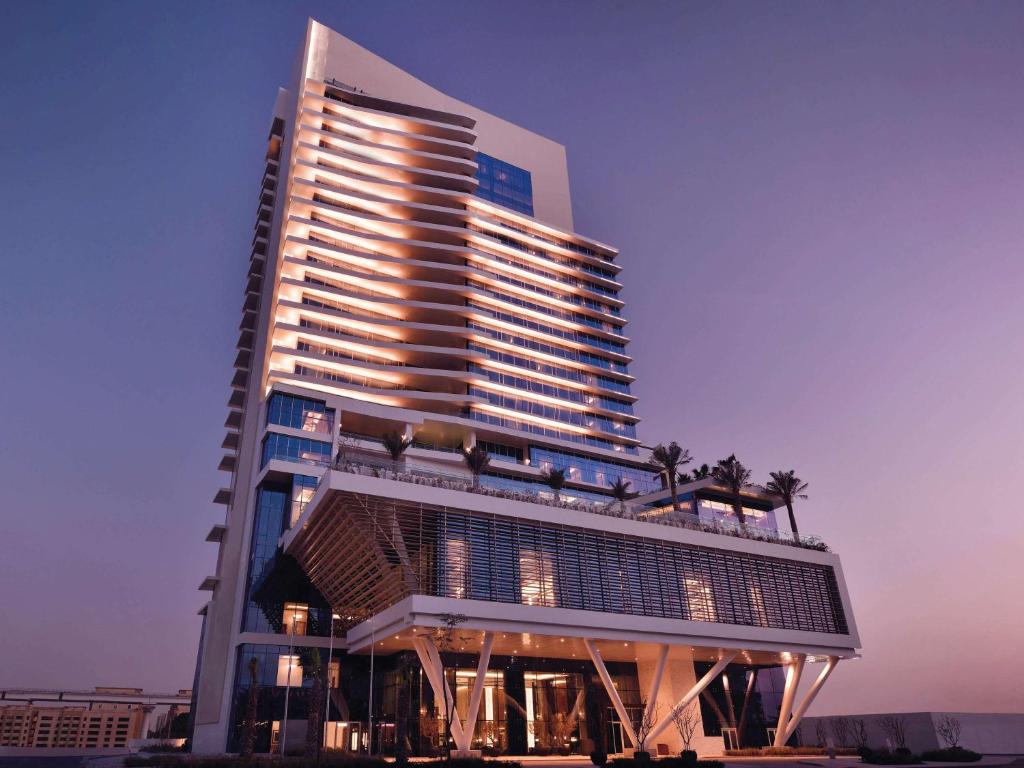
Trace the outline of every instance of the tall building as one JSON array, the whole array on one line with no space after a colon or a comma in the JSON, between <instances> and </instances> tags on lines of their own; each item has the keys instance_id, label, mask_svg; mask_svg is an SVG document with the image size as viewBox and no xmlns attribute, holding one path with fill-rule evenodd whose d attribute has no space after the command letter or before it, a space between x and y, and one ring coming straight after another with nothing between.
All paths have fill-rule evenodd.
<instances>
[{"instance_id":1,"label":"tall building","mask_svg":"<svg viewBox=\"0 0 1024 768\"><path fill-rule=\"evenodd\" d=\"M777 532L774 511L781 501L749 487L737 498L708 479L685 484L673 505L637 436L617 250L574 231L564 147L442 93L312 20L290 84L278 94L270 132L245 291L221 466L232 479L215 497L228 511L207 537L219 545L216 573L201 584L213 594L205 608L194 708L194 749L200 753L238 749L251 679L260 686L257 748L282 749L302 738L309 712L312 652L328 670L327 744L335 748L432 753L443 749L445 697L456 700L452 737L457 749L524 755L680 747L673 711L702 718L694 744L711 753L735 743L786 742L810 701L794 695L806 663L824 662L810 698L840 659L855 656L858 640L838 558L820 544ZM619 501L610 487L621 478L638 497ZM490 461L471 469L463 451Z\"/></svg>"}]
</instances>

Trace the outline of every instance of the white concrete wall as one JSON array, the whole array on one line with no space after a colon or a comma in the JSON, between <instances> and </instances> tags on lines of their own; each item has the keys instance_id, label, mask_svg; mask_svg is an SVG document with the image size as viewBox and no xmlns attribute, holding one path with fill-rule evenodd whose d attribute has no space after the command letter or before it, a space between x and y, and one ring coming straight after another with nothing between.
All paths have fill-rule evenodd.
<instances>
[{"instance_id":1,"label":"white concrete wall","mask_svg":"<svg viewBox=\"0 0 1024 768\"><path fill-rule=\"evenodd\" d=\"M936 725L943 716L948 715L959 720L962 726L960 745L965 748L986 754L1024 754L1024 714L999 713L916 712L899 714L906 720L906 728L908 748L915 752L943 748L947 745L937 733ZM882 714L848 715L847 717L863 719L867 730L869 747L878 748L887 746L887 737L880 725ZM832 717L806 717L801 725L801 740L803 744L817 744L816 722L831 721Z\"/></svg>"}]
</instances>

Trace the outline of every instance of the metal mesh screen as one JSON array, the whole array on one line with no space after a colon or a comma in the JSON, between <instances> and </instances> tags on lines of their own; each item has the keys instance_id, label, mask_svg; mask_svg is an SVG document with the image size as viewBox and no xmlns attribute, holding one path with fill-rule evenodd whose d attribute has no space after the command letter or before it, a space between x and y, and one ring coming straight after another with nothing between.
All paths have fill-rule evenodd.
<instances>
[{"instance_id":1,"label":"metal mesh screen","mask_svg":"<svg viewBox=\"0 0 1024 768\"><path fill-rule=\"evenodd\" d=\"M833 567L562 525L338 492L312 520L297 557L328 601L354 623L412 594L416 594L818 632L846 634L848 630Z\"/></svg>"}]
</instances>

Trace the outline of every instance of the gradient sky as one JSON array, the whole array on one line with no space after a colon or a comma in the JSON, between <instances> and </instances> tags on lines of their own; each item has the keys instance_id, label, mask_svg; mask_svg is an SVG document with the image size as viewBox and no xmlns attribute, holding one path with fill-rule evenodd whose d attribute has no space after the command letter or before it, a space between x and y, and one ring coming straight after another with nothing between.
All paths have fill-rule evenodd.
<instances>
[{"instance_id":1,"label":"gradient sky","mask_svg":"<svg viewBox=\"0 0 1024 768\"><path fill-rule=\"evenodd\" d=\"M209 501L224 479L216 470L265 139L276 88L285 81L310 15L445 91L567 145L577 230L620 247L644 439L677 440L707 462L734 451L764 480L769 469L794 468L811 483L811 499L798 509L802 529L822 535L842 556L864 645L863 659L841 665L813 708L819 713L933 709L1024 711L1017 655L1024 644L1024 526L1016 493L1024 484L1024 45L1024 5L1016 3L253 2L6 3L0 23L0 317L1 403L0 684L48 687L112 684L171 690L191 685L204 577L214 569L215 547L202 539L224 512Z\"/></svg>"}]
</instances>

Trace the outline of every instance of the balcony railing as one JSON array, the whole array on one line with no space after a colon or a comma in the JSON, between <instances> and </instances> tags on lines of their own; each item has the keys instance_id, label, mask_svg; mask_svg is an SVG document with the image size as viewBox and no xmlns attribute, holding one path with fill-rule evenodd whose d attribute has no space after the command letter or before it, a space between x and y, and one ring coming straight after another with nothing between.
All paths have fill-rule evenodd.
<instances>
[{"instance_id":1,"label":"balcony railing","mask_svg":"<svg viewBox=\"0 0 1024 768\"><path fill-rule=\"evenodd\" d=\"M397 468L395 463L384 460L375 460L360 456L357 460L342 458L331 465L332 469L353 474L415 484L567 509L726 536L778 544L819 551L829 551L828 547L820 538L812 536L799 536L730 523L704 521L691 514L683 513L674 518L650 518L632 504L611 499L605 504L578 499L556 499L551 492L511 490L474 484L461 475L442 473L422 469ZM571 495L572 489L566 489L565 494Z\"/></svg>"}]
</instances>

